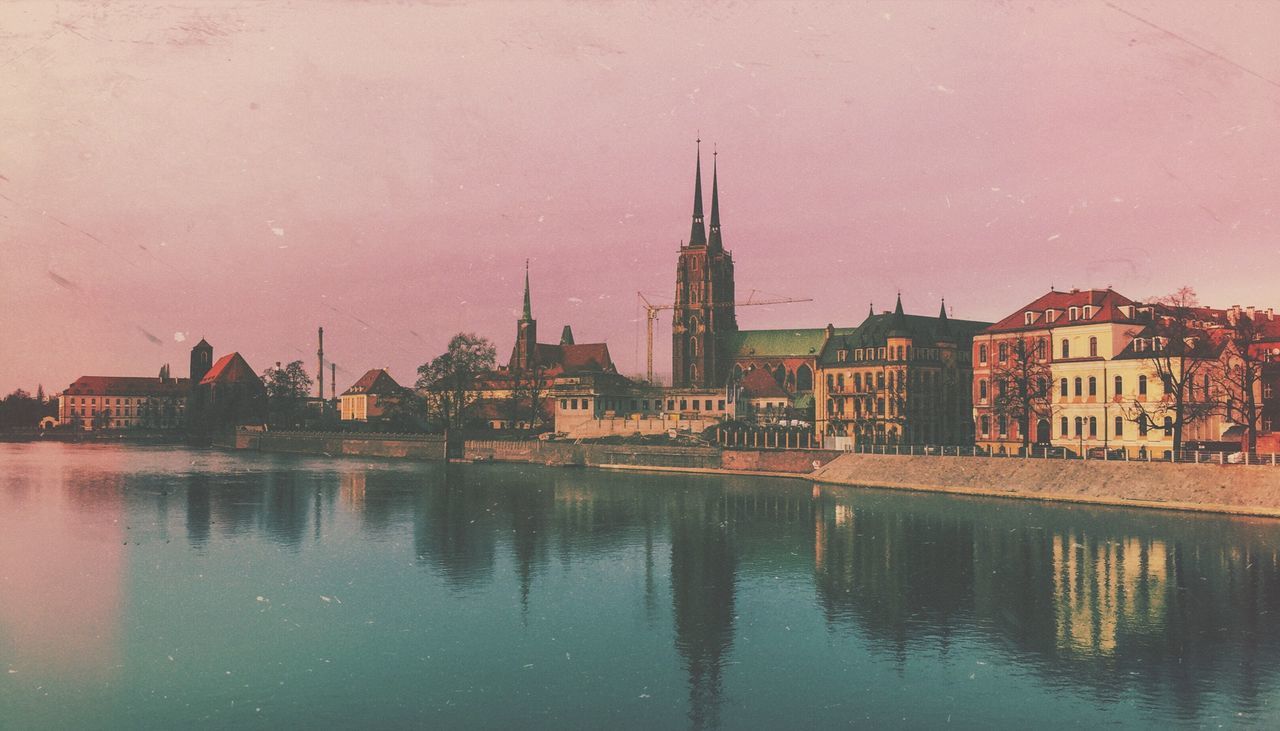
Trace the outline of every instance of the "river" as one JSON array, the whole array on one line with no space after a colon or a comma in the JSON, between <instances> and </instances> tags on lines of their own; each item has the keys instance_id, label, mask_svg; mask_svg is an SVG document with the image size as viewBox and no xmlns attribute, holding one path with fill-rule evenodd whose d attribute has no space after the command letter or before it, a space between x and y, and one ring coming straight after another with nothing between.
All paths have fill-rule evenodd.
<instances>
[{"instance_id":1,"label":"river","mask_svg":"<svg viewBox=\"0 0 1280 731\"><path fill-rule=\"evenodd\" d=\"M0 728L719 728L870 727L1276 726L1280 716L1280 525L1277 521L815 486L802 480L279 456L176 448L36 444L0 444Z\"/></svg>"}]
</instances>

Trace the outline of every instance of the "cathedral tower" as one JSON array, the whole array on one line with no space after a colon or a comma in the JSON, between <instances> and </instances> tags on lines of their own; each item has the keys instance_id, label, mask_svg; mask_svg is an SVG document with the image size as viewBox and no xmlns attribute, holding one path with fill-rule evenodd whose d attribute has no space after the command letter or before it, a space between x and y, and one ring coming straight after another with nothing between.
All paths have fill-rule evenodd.
<instances>
[{"instance_id":1,"label":"cathedral tower","mask_svg":"<svg viewBox=\"0 0 1280 731\"><path fill-rule=\"evenodd\" d=\"M531 314L531 306L528 261L526 261L523 308L522 317L518 320L516 341L508 367L513 370L524 370L535 364L536 360L537 342L536 323Z\"/></svg>"},{"instance_id":2,"label":"cathedral tower","mask_svg":"<svg viewBox=\"0 0 1280 731\"><path fill-rule=\"evenodd\" d=\"M722 337L737 330L732 254L723 249L719 216L717 163L713 153L713 184L709 238L704 227L701 184L700 145L699 139L695 174L695 189L692 228L688 243L681 246L678 262L673 323L673 385L680 387L711 388L723 385L726 381L730 364L723 354Z\"/></svg>"}]
</instances>

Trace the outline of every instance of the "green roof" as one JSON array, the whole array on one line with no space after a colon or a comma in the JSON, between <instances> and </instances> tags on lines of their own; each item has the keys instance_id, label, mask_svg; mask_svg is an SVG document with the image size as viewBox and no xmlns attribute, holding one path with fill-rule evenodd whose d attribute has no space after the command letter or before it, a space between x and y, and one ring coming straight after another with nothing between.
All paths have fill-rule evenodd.
<instances>
[{"instance_id":1,"label":"green roof","mask_svg":"<svg viewBox=\"0 0 1280 731\"><path fill-rule=\"evenodd\" d=\"M765 357L816 357L823 346L826 331L824 327L803 329L754 330L739 331L724 335L723 341L728 358ZM836 328L835 333L839 335L853 333L857 328Z\"/></svg>"}]
</instances>

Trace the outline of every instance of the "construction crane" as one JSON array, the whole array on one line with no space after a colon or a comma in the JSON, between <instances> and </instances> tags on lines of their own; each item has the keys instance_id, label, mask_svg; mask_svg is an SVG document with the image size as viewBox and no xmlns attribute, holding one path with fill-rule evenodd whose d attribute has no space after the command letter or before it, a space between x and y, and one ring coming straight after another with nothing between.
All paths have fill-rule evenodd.
<instances>
[{"instance_id":1,"label":"construction crane","mask_svg":"<svg viewBox=\"0 0 1280 731\"><path fill-rule=\"evenodd\" d=\"M647 311L647 362L646 377L649 382L653 382L653 340L655 324L659 311L675 309L675 304L663 304L655 305L650 302L642 292L637 292L637 296ZM745 301L730 303L720 303L714 307L732 307L753 306L807 302L814 301L810 298L796 298L778 297L763 299L756 299L757 291L753 289Z\"/></svg>"}]
</instances>

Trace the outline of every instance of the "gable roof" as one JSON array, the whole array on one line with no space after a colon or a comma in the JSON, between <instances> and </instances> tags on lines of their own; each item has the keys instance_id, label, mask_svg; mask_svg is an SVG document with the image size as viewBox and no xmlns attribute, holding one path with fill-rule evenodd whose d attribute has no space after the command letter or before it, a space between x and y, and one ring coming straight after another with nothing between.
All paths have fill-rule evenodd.
<instances>
[{"instance_id":1,"label":"gable roof","mask_svg":"<svg viewBox=\"0 0 1280 731\"><path fill-rule=\"evenodd\" d=\"M1119 308L1129 306L1144 306L1110 289L1090 289L1065 291L1052 290L988 327L984 332L991 333L1044 329L1050 324L1056 327L1114 322L1121 323L1141 322L1125 315ZM1087 320L1082 317L1075 320L1061 319L1071 307L1082 308L1088 306L1094 307L1092 316ZM1064 313L1052 323L1046 322L1044 315L1049 308ZM1025 312L1034 312L1035 316L1031 324L1025 322Z\"/></svg>"},{"instance_id":2,"label":"gable roof","mask_svg":"<svg viewBox=\"0 0 1280 731\"><path fill-rule=\"evenodd\" d=\"M826 335L826 328L806 328L802 329L741 330L722 335L721 340L726 354L730 359L756 357L816 357L821 349ZM857 328L837 328L834 333L847 334L852 332Z\"/></svg>"},{"instance_id":3,"label":"gable roof","mask_svg":"<svg viewBox=\"0 0 1280 731\"><path fill-rule=\"evenodd\" d=\"M838 362L837 351L858 348L874 348L884 345L889 337L910 337L916 347L931 347L939 341L955 342L964 350L975 334L989 327L990 323L946 318L904 314L894 312L868 316L864 322L848 334L834 336L820 355L819 362L824 365L832 365Z\"/></svg>"},{"instance_id":4,"label":"gable roof","mask_svg":"<svg viewBox=\"0 0 1280 731\"><path fill-rule=\"evenodd\" d=\"M744 375L741 382L742 392L742 398L789 398L789 394L778 384L774 376L762 367L751 370Z\"/></svg>"},{"instance_id":5,"label":"gable roof","mask_svg":"<svg viewBox=\"0 0 1280 731\"><path fill-rule=\"evenodd\" d=\"M255 382L261 385L261 380L238 352L233 352L220 358L203 378L199 385Z\"/></svg>"},{"instance_id":6,"label":"gable roof","mask_svg":"<svg viewBox=\"0 0 1280 731\"><path fill-rule=\"evenodd\" d=\"M396 382L385 369L372 369L367 372L342 394L343 396L360 394L379 395L396 395L406 390Z\"/></svg>"},{"instance_id":7,"label":"gable roof","mask_svg":"<svg viewBox=\"0 0 1280 731\"><path fill-rule=\"evenodd\" d=\"M64 393L68 395L90 395L95 396L108 395L171 396L186 395L190 385L190 380L186 378L170 379L163 380L156 377L86 376L80 376Z\"/></svg>"},{"instance_id":8,"label":"gable roof","mask_svg":"<svg viewBox=\"0 0 1280 731\"><path fill-rule=\"evenodd\" d=\"M612 372L616 371L609 352L607 343L554 344L536 343L535 362L545 370L546 375L551 376L564 374L569 375L588 372Z\"/></svg>"}]
</instances>

